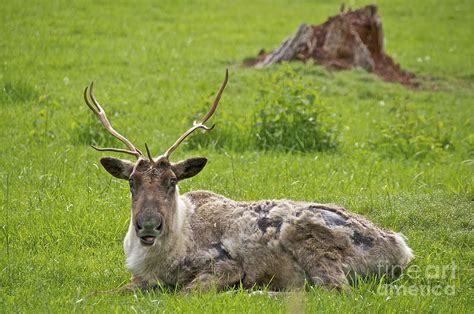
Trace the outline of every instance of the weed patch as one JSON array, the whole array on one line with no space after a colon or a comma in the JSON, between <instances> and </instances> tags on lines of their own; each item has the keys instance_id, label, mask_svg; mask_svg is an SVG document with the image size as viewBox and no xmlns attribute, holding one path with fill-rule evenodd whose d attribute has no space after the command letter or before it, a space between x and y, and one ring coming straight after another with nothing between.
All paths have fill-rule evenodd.
<instances>
[{"instance_id":1,"label":"weed patch","mask_svg":"<svg viewBox=\"0 0 474 314\"><path fill-rule=\"evenodd\" d=\"M253 127L256 133L256 148L261 150L294 151L306 152L311 151L325 151L337 147L337 129L334 119L322 103L315 87L310 81L305 80L289 67L286 67L284 71L275 73L270 80L263 85L260 90L260 96L257 102L260 109L255 116Z\"/></svg>"},{"instance_id":2,"label":"weed patch","mask_svg":"<svg viewBox=\"0 0 474 314\"><path fill-rule=\"evenodd\" d=\"M388 114L388 118L380 123L377 128L381 130L379 138L371 142L372 147L380 151L383 156L391 158L410 158L421 159L429 156L433 157L437 154L454 150L453 139L456 128L448 126L440 117L430 116L418 109L413 104L406 104L390 108Z\"/></svg>"}]
</instances>

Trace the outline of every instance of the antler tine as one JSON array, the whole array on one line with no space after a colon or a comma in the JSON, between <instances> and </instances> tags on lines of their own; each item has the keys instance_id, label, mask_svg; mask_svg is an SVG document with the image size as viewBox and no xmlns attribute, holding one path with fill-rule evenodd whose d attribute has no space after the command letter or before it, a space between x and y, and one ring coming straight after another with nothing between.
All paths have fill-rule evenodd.
<instances>
[{"instance_id":1,"label":"antler tine","mask_svg":"<svg viewBox=\"0 0 474 314\"><path fill-rule=\"evenodd\" d=\"M90 145L95 149L99 151L110 151L124 153L128 154L133 155L137 158L143 156L143 153L138 149L127 139L115 130L109 122L105 112L100 104L98 103L93 94L93 81L88 89L87 86L84 91L84 99L87 105L90 109L99 119L101 123L108 132L115 137L125 144L129 149L129 150L114 148L100 148ZM92 102L92 105L89 101L87 95L89 89L89 96Z\"/></svg>"},{"instance_id":2,"label":"antler tine","mask_svg":"<svg viewBox=\"0 0 474 314\"><path fill-rule=\"evenodd\" d=\"M138 158L141 155L137 155L137 152L132 151L124 149L114 148L103 148L97 147L93 145L90 145L92 148L98 151L109 151L123 153L132 155Z\"/></svg>"},{"instance_id":3,"label":"antler tine","mask_svg":"<svg viewBox=\"0 0 474 314\"><path fill-rule=\"evenodd\" d=\"M228 79L228 69L226 69L225 76L224 80L217 94L212 106L210 110L201 120L196 123L196 122L193 124L202 124L206 122L212 116L216 110L221 97L224 89L226 86Z\"/></svg>"},{"instance_id":4,"label":"antler tine","mask_svg":"<svg viewBox=\"0 0 474 314\"><path fill-rule=\"evenodd\" d=\"M228 69L226 69L224 81L223 81L214 101L213 104L207 114L200 120L193 123L193 126L180 136L176 142L165 152L164 156L169 159L170 154L193 132L197 129L201 128L207 131L212 130L215 126L207 127L204 123L205 123L212 117L216 110L223 92L227 84L228 80Z\"/></svg>"},{"instance_id":5,"label":"antler tine","mask_svg":"<svg viewBox=\"0 0 474 314\"><path fill-rule=\"evenodd\" d=\"M154 164L154 161L151 155L148 145L145 143L145 146L147 154L148 157L150 162L153 164Z\"/></svg>"}]
</instances>

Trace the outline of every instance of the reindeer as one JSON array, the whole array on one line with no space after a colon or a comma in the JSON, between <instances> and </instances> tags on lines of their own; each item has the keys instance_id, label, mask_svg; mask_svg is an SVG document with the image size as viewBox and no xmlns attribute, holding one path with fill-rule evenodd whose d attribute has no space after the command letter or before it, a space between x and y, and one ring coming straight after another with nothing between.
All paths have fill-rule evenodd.
<instances>
[{"instance_id":1,"label":"reindeer","mask_svg":"<svg viewBox=\"0 0 474 314\"><path fill-rule=\"evenodd\" d=\"M228 80L228 70L225 78L208 113L180 136L174 144L161 156L153 158L146 143L147 157L127 139L116 131L109 122L103 109L93 95L93 83L84 90L84 98L87 105L98 117L107 131L126 145L128 149L92 147L97 150L123 153L135 156L136 162L104 156L100 161L105 170L118 179L129 180L131 196L131 220L123 244L128 269L132 275L132 281L119 290L147 289L158 282L165 286L180 287L186 292L198 289L204 291L214 288L220 291L240 285L246 288L265 286L271 290L281 290L312 285L320 286L328 289L346 289L356 275L393 275L407 265L414 255L401 234L381 229L371 222L336 205L288 200L235 201L209 191L193 191L180 195L178 185L180 181L197 175L206 165L207 159L203 157L190 158L176 163L170 162L170 156L185 139L197 129L212 130L204 124L213 116Z\"/></svg>"}]
</instances>

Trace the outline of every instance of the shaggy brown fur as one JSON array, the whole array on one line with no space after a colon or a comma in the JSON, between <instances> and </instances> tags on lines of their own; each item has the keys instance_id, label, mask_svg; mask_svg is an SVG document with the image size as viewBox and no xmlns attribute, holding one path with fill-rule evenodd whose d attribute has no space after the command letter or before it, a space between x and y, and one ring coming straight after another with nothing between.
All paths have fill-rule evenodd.
<instances>
[{"instance_id":1,"label":"shaggy brown fur","mask_svg":"<svg viewBox=\"0 0 474 314\"><path fill-rule=\"evenodd\" d=\"M299 202L286 200L250 202L236 202L210 192L199 191L184 194L197 206L191 222L196 247L210 251L217 270L223 268L227 271L232 268L232 272L241 274L240 278L234 278L235 282L223 279L224 285L231 285L242 281L244 287L251 287L255 285L268 285L272 289L282 289L301 286L305 282L330 288L339 288L348 282L348 276L356 273L362 275L377 274L382 265L390 265L405 266L412 256L407 256L405 244L400 240L400 236L392 232L384 231L365 219L334 205ZM220 274L214 271L216 277L225 277L226 273ZM215 246L220 248L214 251Z\"/></svg>"}]
</instances>

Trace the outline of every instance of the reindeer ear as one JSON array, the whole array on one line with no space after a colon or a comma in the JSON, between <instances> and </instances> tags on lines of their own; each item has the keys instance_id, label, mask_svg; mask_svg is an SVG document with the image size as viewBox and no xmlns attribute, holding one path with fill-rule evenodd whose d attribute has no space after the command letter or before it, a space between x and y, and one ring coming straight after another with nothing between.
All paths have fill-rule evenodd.
<instances>
[{"instance_id":1,"label":"reindeer ear","mask_svg":"<svg viewBox=\"0 0 474 314\"><path fill-rule=\"evenodd\" d=\"M134 163L130 161L126 160L123 160L111 157L104 157L100 159L100 161L103 167L112 175L117 178L122 179L128 180L129 179L134 167Z\"/></svg>"},{"instance_id":2,"label":"reindeer ear","mask_svg":"<svg viewBox=\"0 0 474 314\"><path fill-rule=\"evenodd\" d=\"M207 159L202 157L198 157L196 158L192 158L176 163L172 165L172 169L176 176L177 176L178 180L181 180L192 177L196 175L203 169L207 162Z\"/></svg>"}]
</instances>

